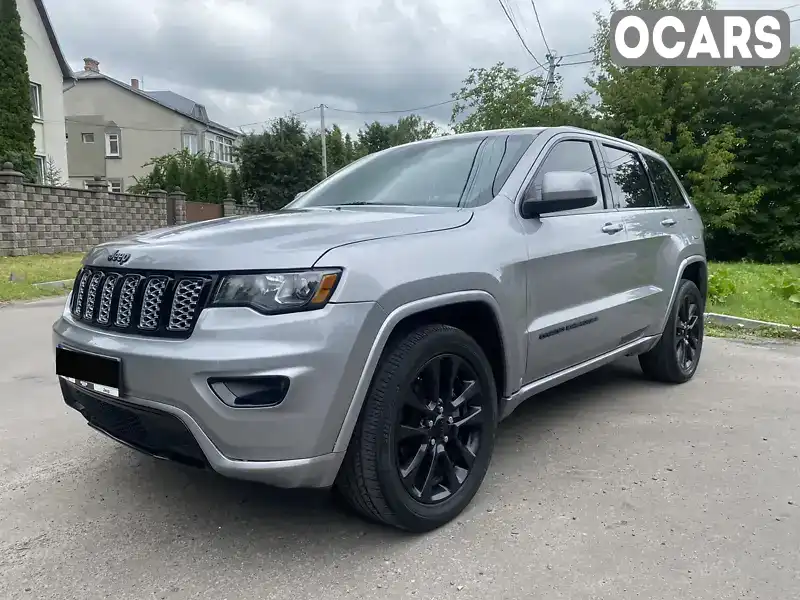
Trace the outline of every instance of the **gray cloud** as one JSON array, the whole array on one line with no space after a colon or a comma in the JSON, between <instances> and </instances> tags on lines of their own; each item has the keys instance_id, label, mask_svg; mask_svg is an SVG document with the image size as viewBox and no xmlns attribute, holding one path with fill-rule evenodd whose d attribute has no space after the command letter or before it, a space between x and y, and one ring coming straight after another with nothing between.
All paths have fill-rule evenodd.
<instances>
[{"instance_id":1,"label":"gray cloud","mask_svg":"<svg viewBox=\"0 0 800 600\"><path fill-rule=\"evenodd\" d=\"M170 89L207 104L212 118L232 126L261 121L324 103L332 107L365 111L401 110L447 100L473 66L489 66L499 61L526 70L537 66L521 45L497 0L206 0L47 0L47 5L63 48L74 68L82 68L82 57L91 56L100 61L102 71L125 82L132 77L143 78L145 89ZM594 31L593 12L606 6L604 0L537 0L537 6L549 45L561 55L587 51ZM506 0L528 45L542 62L546 49L535 21L530 0ZM370 120L393 121L400 115L350 114L331 110L328 118L351 131ZM574 65L560 68L566 94L580 92L590 65ZM450 106L421 111L424 116L442 123L449 122ZM722 3L727 7L744 7L733 0ZM591 58L586 55L564 59L568 62ZM312 124L317 115L304 114Z\"/></svg>"}]
</instances>

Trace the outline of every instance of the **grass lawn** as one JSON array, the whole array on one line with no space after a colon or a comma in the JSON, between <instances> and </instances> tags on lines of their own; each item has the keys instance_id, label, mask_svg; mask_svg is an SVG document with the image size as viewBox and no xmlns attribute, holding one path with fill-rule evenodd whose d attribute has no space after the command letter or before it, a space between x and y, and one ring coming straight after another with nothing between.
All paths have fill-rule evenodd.
<instances>
[{"instance_id":1,"label":"grass lawn","mask_svg":"<svg viewBox=\"0 0 800 600\"><path fill-rule=\"evenodd\" d=\"M78 271L83 254L79 253L38 255L18 257L0 257L0 303L11 301L30 300L48 296L66 294L66 289L41 288L32 284L53 281L74 279ZM13 271L16 278L25 278L20 281L10 281L10 276Z\"/></svg>"},{"instance_id":2,"label":"grass lawn","mask_svg":"<svg viewBox=\"0 0 800 600\"><path fill-rule=\"evenodd\" d=\"M767 265L741 262L737 263L713 263L709 265L710 274L708 311L730 315L800 326L800 303L792 302L789 298L800 293L800 264L784 265ZM27 300L66 293L63 289L39 288L32 284L49 281L73 279L80 267L81 253L52 255L37 255L21 257L0 257L0 302ZM8 281L12 272L24 281Z\"/></svg>"},{"instance_id":3,"label":"grass lawn","mask_svg":"<svg viewBox=\"0 0 800 600\"><path fill-rule=\"evenodd\" d=\"M790 296L800 300L800 264L769 265L741 262L743 263L710 263L709 299L706 311L711 312L791 325L800 327L800 303L790 301Z\"/></svg>"}]
</instances>

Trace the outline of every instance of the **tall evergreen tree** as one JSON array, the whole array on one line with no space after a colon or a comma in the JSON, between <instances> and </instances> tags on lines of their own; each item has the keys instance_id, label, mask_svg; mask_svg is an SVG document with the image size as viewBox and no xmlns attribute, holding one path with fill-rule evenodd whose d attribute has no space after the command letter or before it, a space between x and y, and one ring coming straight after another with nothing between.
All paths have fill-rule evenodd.
<instances>
[{"instance_id":1,"label":"tall evergreen tree","mask_svg":"<svg viewBox=\"0 0 800 600\"><path fill-rule=\"evenodd\" d=\"M35 141L33 129L33 116L31 108L30 84L25 51L25 44L16 0L0 0L0 164L6 161L11 161L17 170L22 171L31 180L36 179L35 148Z\"/></svg>"}]
</instances>

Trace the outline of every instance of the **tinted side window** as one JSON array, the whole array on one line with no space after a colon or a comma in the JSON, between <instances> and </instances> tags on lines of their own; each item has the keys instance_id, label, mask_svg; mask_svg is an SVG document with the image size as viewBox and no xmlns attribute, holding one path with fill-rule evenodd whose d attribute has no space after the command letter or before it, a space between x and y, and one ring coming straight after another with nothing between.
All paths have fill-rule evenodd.
<instances>
[{"instance_id":1,"label":"tinted side window","mask_svg":"<svg viewBox=\"0 0 800 600\"><path fill-rule=\"evenodd\" d=\"M568 140L560 142L552 149L539 169L532 183L532 189L534 196L537 200L541 198L542 180L546 173L556 171L582 171L590 174L593 178L598 199L595 205L579 210L584 211L592 211L604 208L602 190L597 161L591 143L586 141Z\"/></svg>"},{"instance_id":2,"label":"tinted side window","mask_svg":"<svg viewBox=\"0 0 800 600\"><path fill-rule=\"evenodd\" d=\"M637 155L628 151L613 147L604 145L605 152L608 160L609 181L612 193L619 203L621 208L647 208L656 206L656 202L652 192L649 179L643 166Z\"/></svg>"},{"instance_id":3,"label":"tinted side window","mask_svg":"<svg viewBox=\"0 0 800 600\"><path fill-rule=\"evenodd\" d=\"M650 172L658 198L659 204L666 207L681 207L685 206L685 200L675 178L668 168L662 161L650 156L645 156L645 161Z\"/></svg>"}]
</instances>

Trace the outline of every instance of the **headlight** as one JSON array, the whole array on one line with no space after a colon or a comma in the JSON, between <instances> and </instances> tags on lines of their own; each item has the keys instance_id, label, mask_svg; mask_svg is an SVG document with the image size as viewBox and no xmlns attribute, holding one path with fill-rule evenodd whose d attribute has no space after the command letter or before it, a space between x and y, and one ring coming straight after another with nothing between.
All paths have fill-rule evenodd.
<instances>
[{"instance_id":1,"label":"headlight","mask_svg":"<svg viewBox=\"0 0 800 600\"><path fill-rule=\"evenodd\" d=\"M222 307L245 306L263 313L273 314L321 308L327 304L340 277L342 270L330 269L293 272L227 275L223 277L211 302L211 306Z\"/></svg>"}]
</instances>

